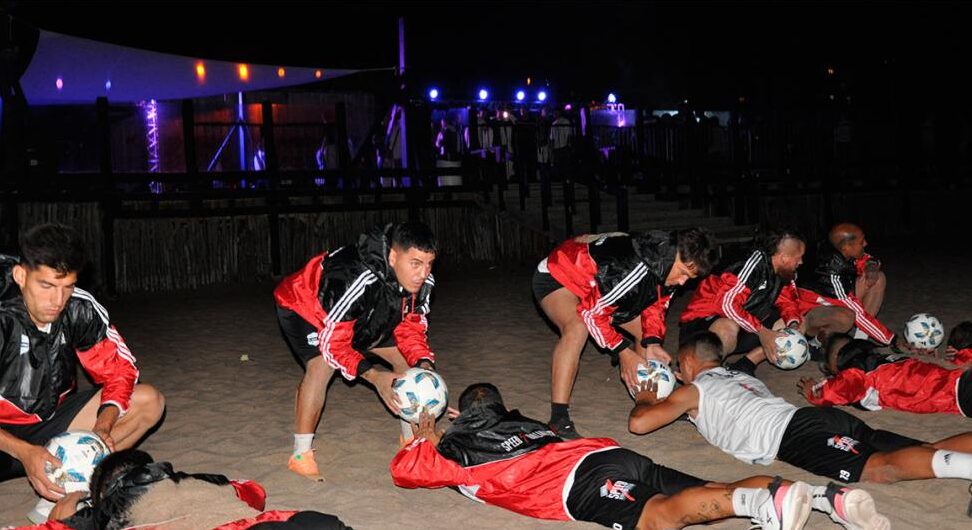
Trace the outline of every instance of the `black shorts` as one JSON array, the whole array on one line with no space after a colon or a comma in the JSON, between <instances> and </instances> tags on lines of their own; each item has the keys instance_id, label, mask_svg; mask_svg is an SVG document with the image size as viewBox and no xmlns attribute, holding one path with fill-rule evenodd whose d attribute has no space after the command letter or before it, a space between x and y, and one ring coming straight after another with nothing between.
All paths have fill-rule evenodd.
<instances>
[{"instance_id":1,"label":"black shorts","mask_svg":"<svg viewBox=\"0 0 972 530\"><path fill-rule=\"evenodd\" d=\"M811 472L847 483L858 482L868 460L874 453L885 452L918 445L924 442L887 431L873 429L858 418L840 409L829 407L804 407L797 410L785 431L777 455L778 459Z\"/></svg>"},{"instance_id":2,"label":"black shorts","mask_svg":"<svg viewBox=\"0 0 972 530\"><path fill-rule=\"evenodd\" d=\"M958 381L956 392L957 403L964 416L968 417L972 417L972 368L965 371Z\"/></svg>"},{"instance_id":3,"label":"black shorts","mask_svg":"<svg viewBox=\"0 0 972 530\"><path fill-rule=\"evenodd\" d=\"M679 333L679 347L688 342L694 335L700 332L707 331L713 322L722 316L719 315L709 315L711 316L696 319L680 324ZM740 328L737 338L736 348L731 352L727 352L725 356L743 353L747 353L752 350L761 345L758 334L751 333ZM761 321L762 325L767 328L772 329L773 325L781 318L778 309L774 307L769 316Z\"/></svg>"},{"instance_id":4,"label":"black shorts","mask_svg":"<svg viewBox=\"0 0 972 530\"><path fill-rule=\"evenodd\" d=\"M622 530L634 530L645 505L652 497L660 493L669 496L691 487L704 485L707 481L654 463L651 459L627 449L617 448L594 453L584 458L576 470L566 502L567 511L574 519L597 523L607 527Z\"/></svg>"},{"instance_id":5,"label":"black shorts","mask_svg":"<svg viewBox=\"0 0 972 530\"><path fill-rule=\"evenodd\" d=\"M67 396L57 408L51 418L45 421L27 425L0 424L0 429L20 439L35 445L46 445L51 438L66 431L72 422L88 402L96 395L100 388L96 387L75 392ZM4 481L12 478L26 476L20 461L5 453L0 451L0 481Z\"/></svg>"},{"instance_id":6,"label":"black shorts","mask_svg":"<svg viewBox=\"0 0 972 530\"><path fill-rule=\"evenodd\" d=\"M322 354L318 346L319 342L318 331L315 327L298 314L292 310L276 306L277 316L281 331L292 352L303 365ZM396 345L393 337L390 333L385 339L374 348L390 347Z\"/></svg>"},{"instance_id":7,"label":"black shorts","mask_svg":"<svg viewBox=\"0 0 972 530\"><path fill-rule=\"evenodd\" d=\"M539 302L548 295L555 291L564 287L548 272L543 272L538 269L534 272L532 280L532 287L535 298Z\"/></svg>"}]
</instances>

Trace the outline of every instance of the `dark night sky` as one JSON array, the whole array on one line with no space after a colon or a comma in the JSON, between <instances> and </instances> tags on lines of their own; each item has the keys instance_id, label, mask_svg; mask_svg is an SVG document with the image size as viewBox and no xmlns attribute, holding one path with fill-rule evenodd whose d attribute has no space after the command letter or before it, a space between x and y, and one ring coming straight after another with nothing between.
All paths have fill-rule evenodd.
<instances>
[{"instance_id":1,"label":"dark night sky","mask_svg":"<svg viewBox=\"0 0 972 530\"><path fill-rule=\"evenodd\" d=\"M554 92L594 98L613 89L635 100L660 102L690 97L719 102L777 87L776 92L815 92L824 81L826 66L835 66L840 80L879 86L894 82L898 90L915 99L932 98L946 105L969 93L965 69L972 50L971 9L962 3L924 2L650 2L473 2L469 3L363 2L157 2L36 2L6 0L12 11L42 28L134 46L208 58L329 67L377 67L394 65L397 60L396 17L406 16L408 36L408 61L419 87L433 82L451 92L470 92L481 83L510 89L528 76L548 82Z\"/></svg>"}]
</instances>

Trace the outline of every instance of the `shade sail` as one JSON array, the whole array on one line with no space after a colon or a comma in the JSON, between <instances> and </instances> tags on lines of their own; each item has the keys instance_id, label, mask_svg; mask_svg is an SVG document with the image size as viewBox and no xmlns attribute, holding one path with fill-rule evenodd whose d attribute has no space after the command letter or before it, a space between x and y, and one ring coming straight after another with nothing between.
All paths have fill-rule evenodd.
<instances>
[{"instance_id":1,"label":"shade sail","mask_svg":"<svg viewBox=\"0 0 972 530\"><path fill-rule=\"evenodd\" d=\"M239 92L272 89L309 83L348 75L360 70L299 67L280 65L250 64L168 54L129 47L41 30L37 50L21 80L21 86L30 105L93 103L97 97L106 96L111 102L130 102L154 99L158 100L192 98ZM244 64L246 76L240 75Z\"/></svg>"}]
</instances>

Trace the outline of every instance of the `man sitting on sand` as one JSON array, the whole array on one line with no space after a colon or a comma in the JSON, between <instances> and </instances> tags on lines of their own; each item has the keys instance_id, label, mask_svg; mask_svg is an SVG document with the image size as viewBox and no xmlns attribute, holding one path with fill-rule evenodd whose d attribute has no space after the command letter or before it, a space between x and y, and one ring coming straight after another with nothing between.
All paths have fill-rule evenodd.
<instances>
[{"instance_id":1,"label":"man sitting on sand","mask_svg":"<svg viewBox=\"0 0 972 530\"><path fill-rule=\"evenodd\" d=\"M759 475L730 484L710 482L655 464L651 459L618 446L616 441L606 438L587 438L565 441L544 424L507 409L497 388L485 382L468 387L459 398L460 415L446 432L436 432L434 419L424 412L418 425L414 425L415 440L399 451L390 465L394 484L407 488L455 487L467 497L540 519L591 521L615 529L671 529L734 517L749 517L763 529L802 529L812 505L830 513L840 510L841 516L854 521L874 511L872 498L862 490L835 486L815 488L801 482L792 482ZM821 499L811 499L811 491L821 491Z\"/></svg>"}]
</instances>

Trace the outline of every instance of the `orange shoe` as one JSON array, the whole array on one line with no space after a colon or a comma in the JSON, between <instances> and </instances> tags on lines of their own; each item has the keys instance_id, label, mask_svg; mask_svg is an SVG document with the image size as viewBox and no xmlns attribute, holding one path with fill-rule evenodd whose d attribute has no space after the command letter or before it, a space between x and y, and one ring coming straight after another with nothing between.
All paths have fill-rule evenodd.
<instances>
[{"instance_id":1,"label":"orange shoe","mask_svg":"<svg viewBox=\"0 0 972 530\"><path fill-rule=\"evenodd\" d=\"M291 456L288 462L288 469L297 474L318 482L324 482L324 477L319 473L319 469L315 459L313 449L300 454Z\"/></svg>"}]
</instances>

